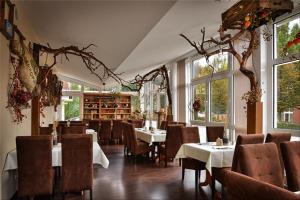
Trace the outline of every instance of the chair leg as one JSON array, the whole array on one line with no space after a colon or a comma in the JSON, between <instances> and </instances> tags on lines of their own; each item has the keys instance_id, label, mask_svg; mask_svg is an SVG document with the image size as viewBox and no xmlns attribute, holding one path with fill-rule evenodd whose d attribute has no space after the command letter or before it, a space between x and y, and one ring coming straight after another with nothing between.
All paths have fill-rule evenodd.
<instances>
[{"instance_id":1,"label":"chair leg","mask_svg":"<svg viewBox=\"0 0 300 200\"><path fill-rule=\"evenodd\" d=\"M185 169L182 165L182 181L184 181L185 173Z\"/></svg>"},{"instance_id":2,"label":"chair leg","mask_svg":"<svg viewBox=\"0 0 300 200\"><path fill-rule=\"evenodd\" d=\"M215 195L215 178L213 177L211 177L211 185L212 195L212 199L214 199Z\"/></svg>"},{"instance_id":3,"label":"chair leg","mask_svg":"<svg viewBox=\"0 0 300 200\"><path fill-rule=\"evenodd\" d=\"M90 192L90 200L94 199L93 198L93 193L91 188L89 192Z\"/></svg>"},{"instance_id":4,"label":"chair leg","mask_svg":"<svg viewBox=\"0 0 300 200\"><path fill-rule=\"evenodd\" d=\"M167 167L167 162L168 160L167 155L165 155L165 167Z\"/></svg>"},{"instance_id":5,"label":"chair leg","mask_svg":"<svg viewBox=\"0 0 300 200\"><path fill-rule=\"evenodd\" d=\"M195 170L195 185L196 197L198 193L198 178L199 170Z\"/></svg>"}]
</instances>

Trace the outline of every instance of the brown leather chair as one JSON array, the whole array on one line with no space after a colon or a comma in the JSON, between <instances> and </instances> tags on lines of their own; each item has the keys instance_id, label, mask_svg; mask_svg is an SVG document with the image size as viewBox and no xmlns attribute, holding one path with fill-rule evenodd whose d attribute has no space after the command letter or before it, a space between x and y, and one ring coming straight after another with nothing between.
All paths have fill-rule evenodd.
<instances>
[{"instance_id":1,"label":"brown leather chair","mask_svg":"<svg viewBox=\"0 0 300 200\"><path fill-rule=\"evenodd\" d=\"M134 126L134 128L142 128L144 125L144 121L142 120L136 120L130 119L132 120L128 120L128 122L133 124Z\"/></svg>"},{"instance_id":2,"label":"brown leather chair","mask_svg":"<svg viewBox=\"0 0 300 200\"><path fill-rule=\"evenodd\" d=\"M226 171L230 170L235 171L239 171L238 154L237 148L239 145L254 144L262 144L264 141L264 135L262 134L253 134L249 135L238 135L236 142L236 146L234 152L232 163L232 167L226 168L212 168L212 192L214 196L215 186L215 180L216 180L222 184L222 193L224 188L224 186L223 188L225 181L225 177Z\"/></svg>"},{"instance_id":3,"label":"brown leather chair","mask_svg":"<svg viewBox=\"0 0 300 200\"><path fill-rule=\"evenodd\" d=\"M296 191L300 191L300 141L295 141L291 142L285 142L280 144L284 166L285 166L286 172L287 183L288 189L294 192Z\"/></svg>"},{"instance_id":4,"label":"brown leather chair","mask_svg":"<svg viewBox=\"0 0 300 200\"><path fill-rule=\"evenodd\" d=\"M300 200L300 196L294 193L284 189L262 181L260 181L245 175L231 171L227 171L225 180L226 191L228 200Z\"/></svg>"},{"instance_id":5,"label":"brown leather chair","mask_svg":"<svg viewBox=\"0 0 300 200\"><path fill-rule=\"evenodd\" d=\"M167 128L166 134L166 138L165 145L160 145L159 148L159 160L161 160L160 158L161 154L163 154L165 159L165 167L167 167L167 163L169 159L173 159L172 160L175 158L176 154L180 148L182 144L180 127L183 125L168 125Z\"/></svg>"},{"instance_id":6,"label":"brown leather chair","mask_svg":"<svg viewBox=\"0 0 300 200\"><path fill-rule=\"evenodd\" d=\"M85 134L86 132L86 126L81 126L77 125L75 126L69 126L71 127L63 126L62 129L62 135L69 134Z\"/></svg>"},{"instance_id":7,"label":"brown leather chair","mask_svg":"<svg viewBox=\"0 0 300 200\"><path fill-rule=\"evenodd\" d=\"M89 123L88 128L91 129L92 129L97 132L97 135L99 133L100 129L100 121L98 120L89 120L88 125Z\"/></svg>"},{"instance_id":8,"label":"brown leather chair","mask_svg":"<svg viewBox=\"0 0 300 200\"><path fill-rule=\"evenodd\" d=\"M128 137L129 133L128 135L128 130L126 128L128 127L124 124L128 122L121 122L123 133L123 137L124 151L124 155L128 155L129 153L129 142Z\"/></svg>"},{"instance_id":9,"label":"brown leather chair","mask_svg":"<svg viewBox=\"0 0 300 200\"><path fill-rule=\"evenodd\" d=\"M53 191L53 186L54 172L52 168L52 136L17 136L16 139L17 161L18 165L18 191L17 193L19 197L27 197L32 198L39 195L51 195Z\"/></svg>"},{"instance_id":10,"label":"brown leather chair","mask_svg":"<svg viewBox=\"0 0 300 200\"><path fill-rule=\"evenodd\" d=\"M290 141L291 137L291 133L268 133L266 137L266 139L265 143L274 142L277 146L278 152L280 157L280 161L282 169L282 174L284 174L284 166L281 154L280 147L280 143L285 142L286 142Z\"/></svg>"},{"instance_id":11,"label":"brown leather chair","mask_svg":"<svg viewBox=\"0 0 300 200\"><path fill-rule=\"evenodd\" d=\"M76 135L76 134L70 135L63 135L62 138L62 190L63 194L71 192L80 192L86 190L90 190L90 199L92 199L93 174L93 142L92 135L88 134L81 135L83 134Z\"/></svg>"},{"instance_id":12,"label":"brown leather chair","mask_svg":"<svg viewBox=\"0 0 300 200\"><path fill-rule=\"evenodd\" d=\"M217 126L212 127L208 126L206 128L207 142L216 142L217 138L223 139L224 135L224 127L222 126L217 127Z\"/></svg>"},{"instance_id":13,"label":"brown leather chair","mask_svg":"<svg viewBox=\"0 0 300 200\"><path fill-rule=\"evenodd\" d=\"M112 140L117 141L118 141L119 144L121 140L122 141L123 130L122 129L122 120L113 120L112 133L111 132L112 138Z\"/></svg>"},{"instance_id":14,"label":"brown leather chair","mask_svg":"<svg viewBox=\"0 0 300 200\"><path fill-rule=\"evenodd\" d=\"M111 120L101 120L100 127L99 135L99 139L100 141L104 141L108 144L111 139Z\"/></svg>"},{"instance_id":15,"label":"brown leather chair","mask_svg":"<svg viewBox=\"0 0 300 200\"><path fill-rule=\"evenodd\" d=\"M51 135L53 131L53 128L50 126L46 127L39 127L39 134L42 135Z\"/></svg>"},{"instance_id":16,"label":"brown leather chair","mask_svg":"<svg viewBox=\"0 0 300 200\"><path fill-rule=\"evenodd\" d=\"M122 125L124 126L128 136L129 140L129 148L131 155L135 155L133 156L145 154L150 152L153 150L152 147L150 147L148 143L143 142L137 139L137 137L134 129L134 125L130 123L126 123L126 122Z\"/></svg>"},{"instance_id":17,"label":"brown leather chair","mask_svg":"<svg viewBox=\"0 0 300 200\"><path fill-rule=\"evenodd\" d=\"M167 126L167 121L165 120L163 120L160 125L160 128L158 129L165 130L166 130Z\"/></svg>"},{"instance_id":18,"label":"brown leather chair","mask_svg":"<svg viewBox=\"0 0 300 200\"><path fill-rule=\"evenodd\" d=\"M266 182L277 186L283 188L284 184L284 178L281 172L282 171L278 152L277 147L274 143L267 143L261 144L241 145L237 147L238 155L238 160L240 171L241 173L254 178L258 180Z\"/></svg>"},{"instance_id":19,"label":"brown leather chair","mask_svg":"<svg viewBox=\"0 0 300 200\"><path fill-rule=\"evenodd\" d=\"M206 166L205 168L206 163L200 161L192 158L183 158L182 161L182 180L184 180L185 169L188 169L195 170L195 187L197 190L198 186L198 181L199 177L201 174L201 170L206 170ZM186 127L182 126L181 128L180 126L182 144L187 143L200 143L200 140L198 127Z\"/></svg>"}]
</instances>

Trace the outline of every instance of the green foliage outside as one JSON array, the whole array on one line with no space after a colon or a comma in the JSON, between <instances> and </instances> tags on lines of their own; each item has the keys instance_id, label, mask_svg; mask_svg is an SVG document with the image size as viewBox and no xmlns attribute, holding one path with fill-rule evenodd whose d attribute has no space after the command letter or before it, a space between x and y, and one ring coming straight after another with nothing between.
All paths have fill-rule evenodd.
<instances>
[{"instance_id":1,"label":"green foliage outside","mask_svg":"<svg viewBox=\"0 0 300 200\"><path fill-rule=\"evenodd\" d=\"M80 102L79 97L74 97L73 95L72 100L71 99L67 101L64 101L64 108L65 116L65 120L70 120L74 118L79 118L80 114L79 112L80 108Z\"/></svg>"},{"instance_id":2,"label":"green foliage outside","mask_svg":"<svg viewBox=\"0 0 300 200\"><path fill-rule=\"evenodd\" d=\"M228 102L228 80L226 77L225 79L215 80L211 82L211 121L218 122L224 122L226 121ZM206 117L205 114L206 89L206 84L200 84L195 87L195 98L200 98L200 110L198 113L194 113L194 120L198 120L204 122ZM215 67L214 73L224 71L228 69L228 54L223 54L222 56L218 55L212 56L210 60L210 64ZM198 67L198 77L200 77L211 74L212 70L207 64L203 65L199 64L202 62L197 62L198 64L197 69Z\"/></svg>"},{"instance_id":3,"label":"green foliage outside","mask_svg":"<svg viewBox=\"0 0 300 200\"><path fill-rule=\"evenodd\" d=\"M295 108L300 109L300 62L292 62L294 63L289 63L277 66L277 119L278 119L277 123L277 127L279 128L300 130L300 124L295 122L286 122L283 117L285 112L293 112ZM286 21L279 25L276 30L277 36L277 53L278 57L282 55L283 50L286 46L287 42L292 41L297 33L299 33L300 29L299 25L296 23L290 23L290 21ZM288 49L288 54L299 53L300 51L300 44L297 44Z\"/></svg>"}]
</instances>

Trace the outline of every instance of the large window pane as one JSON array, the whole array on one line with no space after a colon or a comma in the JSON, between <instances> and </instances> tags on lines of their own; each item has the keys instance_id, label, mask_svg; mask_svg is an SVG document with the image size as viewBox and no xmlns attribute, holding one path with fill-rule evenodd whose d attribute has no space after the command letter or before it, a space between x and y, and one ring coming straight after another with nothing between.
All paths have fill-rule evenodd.
<instances>
[{"instance_id":1,"label":"large window pane","mask_svg":"<svg viewBox=\"0 0 300 200\"><path fill-rule=\"evenodd\" d=\"M227 117L228 97L228 79L226 78L223 79L215 80L211 82L211 121L216 122L226 122Z\"/></svg>"},{"instance_id":2,"label":"large window pane","mask_svg":"<svg viewBox=\"0 0 300 200\"><path fill-rule=\"evenodd\" d=\"M299 33L300 29L300 18L298 17L296 18L291 18L287 19L282 22L275 25L275 31L276 35L275 42L275 47L276 49L274 53L275 53L275 58L277 58L281 56L284 48L285 48L287 43L290 41L294 40L297 33ZM299 53L300 51L300 43L294 45L289 48L288 49L288 53L292 54L293 53Z\"/></svg>"},{"instance_id":3,"label":"large window pane","mask_svg":"<svg viewBox=\"0 0 300 200\"><path fill-rule=\"evenodd\" d=\"M81 85L78 84L65 81L63 81L63 86L62 90L65 91L81 91Z\"/></svg>"},{"instance_id":4,"label":"large window pane","mask_svg":"<svg viewBox=\"0 0 300 200\"><path fill-rule=\"evenodd\" d=\"M205 106L206 100L206 84L203 83L203 84L196 85L194 88L194 100L198 99L200 103L200 107L199 112L194 112L196 111L192 110L193 114L193 120L196 120L201 122L205 122L206 120Z\"/></svg>"},{"instance_id":5,"label":"large window pane","mask_svg":"<svg viewBox=\"0 0 300 200\"><path fill-rule=\"evenodd\" d=\"M203 57L199 59L193 61L193 78L197 78L209 75L212 73L212 69L209 65L213 66L214 68L214 73L223 71L228 70L228 53L221 53L223 54L214 55L209 58L209 64L207 64L207 62L205 58Z\"/></svg>"},{"instance_id":6,"label":"large window pane","mask_svg":"<svg viewBox=\"0 0 300 200\"><path fill-rule=\"evenodd\" d=\"M275 66L274 74L275 78L274 89L275 108L277 119L274 124L275 128L290 129L300 130L300 63L298 60L297 62L289 63ZM276 115L275 118L276 120Z\"/></svg>"},{"instance_id":7,"label":"large window pane","mask_svg":"<svg viewBox=\"0 0 300 200\"><path fill-rule=\"evenodd\" d=\"M80 97L78 96L63 96L61 101L62 109L62 120L68 120L73 121L80 120Z\"/></svg>"},{"instance_id":8,"label":"large window pane","mask_svg":"<svg viewBox=\"0 0 300 200\"><path fill-rule=\"evenodd\" d=\"M86 86L84 86L84 92L99 92L99 90L98 89Z\"/></svg>"}]
</instances>

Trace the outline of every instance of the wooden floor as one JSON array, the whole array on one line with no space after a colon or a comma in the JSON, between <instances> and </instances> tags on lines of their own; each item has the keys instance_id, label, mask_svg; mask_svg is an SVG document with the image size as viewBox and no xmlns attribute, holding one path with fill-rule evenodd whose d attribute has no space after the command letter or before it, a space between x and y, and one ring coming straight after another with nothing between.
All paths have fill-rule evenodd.
<instances>
[{"instance_id":1,"label":"wooden floor","mask_svg":"<svg viewBox=\"0 0 300 200\"><path fill-rule=\"evenodd\" d=\"M130 200L153 199L157 200L161 199L165 200L170 199L174 200L179 199L187 199L191 200L196 199L211 199L204 196L210 196L210 189L207 187L203 187L203 191L200 191L196 198L195 192L194 171L186 170L185 180L182 183L181 176L181 168L179 165L178 161L171 162L166 169L162 162L160 165L145 158L140 158L136 161L132 158L128 157L124 157L122 145L102 145L101 147L105 153L110 163L108 169L105 169L100 166L96 166L94 170L93 195L93 200L115 200L126 199ZM81 195L70 195L65 199L89 199L89 193L88 191ZM62 199L62 195L57 191L54 200L58 200ZM205 172L202 173L201 182L205 177Z\"/></svg>"}]
</instances>

